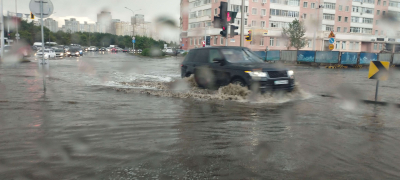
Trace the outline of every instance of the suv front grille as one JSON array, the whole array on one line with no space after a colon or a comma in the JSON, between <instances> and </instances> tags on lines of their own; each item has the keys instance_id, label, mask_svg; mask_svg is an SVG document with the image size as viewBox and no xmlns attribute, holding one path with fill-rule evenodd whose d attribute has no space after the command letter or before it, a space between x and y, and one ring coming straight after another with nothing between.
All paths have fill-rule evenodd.
<instances>
[{"instance_id":1,"label":"suv front grille","mask_svg":"<svg viewBox=\"0 0 400 180\"><path fill-rule=\"evenodd\" d=\"M275 78L288 77L287 72L288 71L268 71L268 74L270 78Z\"/></svg>"}]
</instances>

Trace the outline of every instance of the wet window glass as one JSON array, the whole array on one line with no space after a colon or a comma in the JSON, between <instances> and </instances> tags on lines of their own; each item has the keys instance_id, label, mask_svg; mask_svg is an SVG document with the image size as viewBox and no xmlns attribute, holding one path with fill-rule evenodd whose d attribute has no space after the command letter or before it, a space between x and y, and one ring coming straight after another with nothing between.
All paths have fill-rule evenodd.
<instances>
[{"instance_id":1,"label":"wet window glass","mask_svg":"<svg viewBox=\"0 0 400 180\"><path fill-rule=\"evenodd\" d=\"M254 55L254 53L248 50L244 49L221 49L221 51L227 61L231 63L262 63L263 61L258 56Z\"/></svg>"}]
</instances>

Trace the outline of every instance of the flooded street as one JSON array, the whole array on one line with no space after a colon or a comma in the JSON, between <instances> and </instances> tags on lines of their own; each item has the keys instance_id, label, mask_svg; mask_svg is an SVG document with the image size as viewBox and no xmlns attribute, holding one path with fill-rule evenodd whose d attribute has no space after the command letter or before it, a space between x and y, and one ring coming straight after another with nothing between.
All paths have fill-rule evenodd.
<instances>
[{"instance_id":1,"label":"flooded street","mask_svg":"<svg viewBox=\"0 0 400 180\"><path fill-rule=\"evenodd\" d=\"M393 105L383 106L359 103L358 100L374 100L376 81L367 79L368 69L329 69L304 66L288 66L294 70L298 87L294 92L256 95L234 86L217 90L205 90L194 87L191 79L180 80L180 66L181 58L169 57L159 59L139 57L121 53L117 54L89 52L82 56L50 61L50 76L46 79L47 93L43 93L42 77L36 61L17 65L1 64L0 72L0 179L142 179L312 179L371 179L400 179L400 110ZM392 73L391 79L380 82L379 101L400 103L400 70ZM327 98L320 95L333 95L339 98Z\"/></svg>"}]
</instances>

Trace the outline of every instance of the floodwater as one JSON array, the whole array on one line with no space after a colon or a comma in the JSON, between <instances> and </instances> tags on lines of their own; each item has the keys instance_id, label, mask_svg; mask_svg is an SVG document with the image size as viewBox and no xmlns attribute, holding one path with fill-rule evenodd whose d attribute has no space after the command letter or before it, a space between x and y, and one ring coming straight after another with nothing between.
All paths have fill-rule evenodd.
<instances>
[{"instance_id":1,"label":"floodwater","mask_svg":"<svg viewBox=\"0 0 400 180\"><path fill-rule=\"evenodd\" d=\"M400 179L400 126L399 109L393 105L383 106L359 103L359 99L374 100L376 80L367 80L368 69L326 69L302 66L293 66L298 87L294 92L255 95L239 87L231 86L215 90L205 90L194 87L192 78L180 80L180 58L170 57L160 59L137 57L121 53L115 54L91 52L82 57L51 60L49 76L46 80L47 93L43 94L43 80L36 62L15 65L3 64L0 68L0 179L151 179ZM380 82L379 100L392 103L400 103L400 71L394 71L390 80ZM327 98L320 95L333 95L338 98Z\"/></svg>"}]
</instances>

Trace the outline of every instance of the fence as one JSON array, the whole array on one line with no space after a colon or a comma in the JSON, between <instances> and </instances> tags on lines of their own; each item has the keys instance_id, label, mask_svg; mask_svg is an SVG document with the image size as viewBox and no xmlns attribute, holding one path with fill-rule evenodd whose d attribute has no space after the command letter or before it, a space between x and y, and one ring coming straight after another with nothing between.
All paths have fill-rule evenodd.
<instances>
[{"instance_id":1,"label":"fence","mask_svg":"<svg viewBox=\"0 0 400 180\"><path fill-rule=\"evenodd\" d=\"M328 51L304 51L288 50L284 50L280 51L276 50L277 51L256 51L255 53L259 56L266 61L285 61L294 62L317 63L333 64L352 65L368 65L372 61L385 61L390 62L394 65L400 65L400 53L396 54L388 53L379 53L357 52L350 52Z\"/></svg>"}]
</instances>

